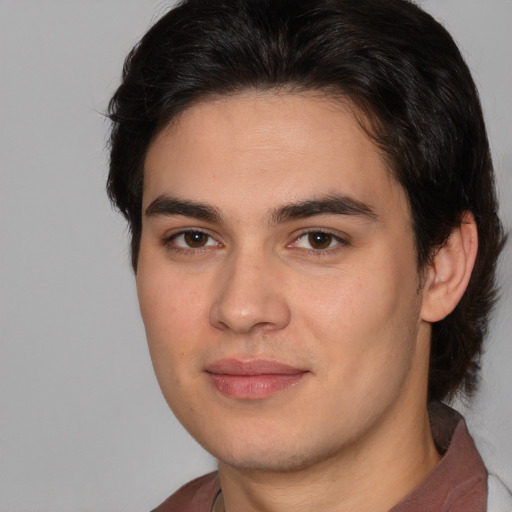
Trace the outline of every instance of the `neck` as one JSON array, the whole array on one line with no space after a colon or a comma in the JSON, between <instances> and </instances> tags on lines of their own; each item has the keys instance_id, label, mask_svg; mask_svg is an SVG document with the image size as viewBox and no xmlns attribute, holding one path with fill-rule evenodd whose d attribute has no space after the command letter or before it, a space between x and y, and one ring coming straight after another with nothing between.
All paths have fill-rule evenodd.
<instances>
[{"instance_id":1,"label":"neck","mask_svg":"<svg viewBox=\"0 0 512 512\"><path fill-rule=\"evenodd\" d=\"M299 470L280 473L241 469L219 462L219 473L223 493L221 505L226 512L280 512L285 511L304 512L314 510L333 512L348 510L355 512L374 512L387 511L399 502L424 480L440 459L431 434L427 411L425 406L421 414L400 416L399 424L393 421L380 427L379 434L361 444L356 443L343 449L342 453Z\"/></svg>"}]
</instances>

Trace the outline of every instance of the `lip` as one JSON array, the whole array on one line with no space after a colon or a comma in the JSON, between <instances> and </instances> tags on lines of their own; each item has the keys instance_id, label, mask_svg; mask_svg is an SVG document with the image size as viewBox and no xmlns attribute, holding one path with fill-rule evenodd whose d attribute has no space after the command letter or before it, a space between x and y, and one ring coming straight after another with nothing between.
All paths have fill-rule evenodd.
<instances>
[{"instance_id":1,"label":"lip","mask_svg":"<svg viewBox=\"0 0 512 512\"><path fill-rule=\"evenodd\" d=\"M258 400L267 398L279 392L298 384L308 372L302 369L278 362L269 360L257 360L243 361L235 359L221 359L207 366L205 370L211 383L221 394L234 398L248 400Z\"/></svg>"}]
</instances>

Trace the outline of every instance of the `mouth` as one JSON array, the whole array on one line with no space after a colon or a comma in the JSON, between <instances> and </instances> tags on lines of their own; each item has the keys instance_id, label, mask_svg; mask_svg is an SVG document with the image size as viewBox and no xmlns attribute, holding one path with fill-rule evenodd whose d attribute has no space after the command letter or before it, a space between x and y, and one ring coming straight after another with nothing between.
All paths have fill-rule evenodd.
<instances>
[{"instance_id":1,"label":"mouth","mask_svg":"<svg viewBox=\"0 0 512 512\"><path fill-rule=\"evenodd\" d=\"M271 396L286 389L297 385L309 372L305 370L274 361L264 360L258 360L242 361L234 359L224 359L207 366L205 371L211 383L217 391L228 397L246 400L260 400Z\"/></svg>"}]
</instances>

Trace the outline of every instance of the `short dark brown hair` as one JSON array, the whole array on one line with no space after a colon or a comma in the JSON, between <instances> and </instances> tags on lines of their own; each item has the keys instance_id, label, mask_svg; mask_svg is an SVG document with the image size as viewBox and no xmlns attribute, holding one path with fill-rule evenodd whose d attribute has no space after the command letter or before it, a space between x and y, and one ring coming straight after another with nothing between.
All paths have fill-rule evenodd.
<instances>
[{"instance_id":1,"label":"short dark brown hair","mask_svg":"<svg viewBox=\"0 0 512 512\"><path fill-rule=\"evenodd\" d=\"M369 132L382 152L393 175L406 191L411 209L419 269L423 268L459 224L464 210L473 212L478 227L479 251L469 286L454 312L432 326L429 399L441 399L462 389L470 394L476 383L478 362L496 292L495 266L505 239L498 215L492 162L478 94L469 70L452 38L443 27L411 1L398 0L185 0L161 18L148 32L126 58L121 84L110 102L109 115L112 122L110 171L107 190L111 199L128 220L131 232L132 265L136 272L141 231L143 168L148 147L159 130L192 104L211 95L227 95L251 89L300 91L317 90L353 103L369 122Z\"/></svg>"}]
</instances>

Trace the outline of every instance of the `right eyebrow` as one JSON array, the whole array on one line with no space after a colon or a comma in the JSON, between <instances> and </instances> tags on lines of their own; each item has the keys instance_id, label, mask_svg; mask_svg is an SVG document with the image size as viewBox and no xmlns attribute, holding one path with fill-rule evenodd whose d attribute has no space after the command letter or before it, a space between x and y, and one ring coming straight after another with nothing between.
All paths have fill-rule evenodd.
<instances>
[{"instance_id":1,"label":"right eyebrow","mask_svg":"<svg viewBox=\"0 0 512 512\"><path fill-rule=\"evenodd\" d=\"M213 223L221 223L221 216L218 210L208 205L202 203L185 200L180 199L166 195L161 195L151 202L144 212L145 217L166 216L182 216L189 217Z\"/></svg>"}]
</instances>

